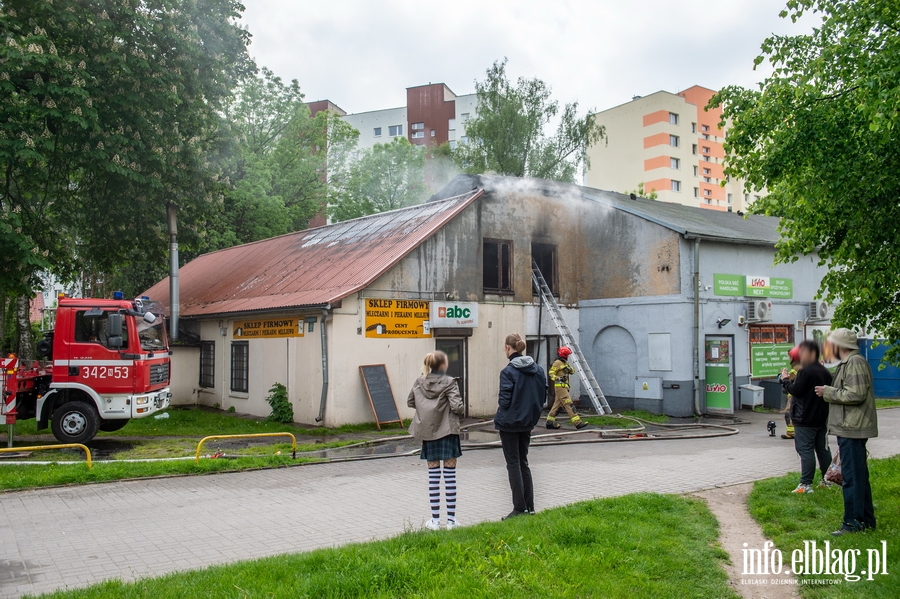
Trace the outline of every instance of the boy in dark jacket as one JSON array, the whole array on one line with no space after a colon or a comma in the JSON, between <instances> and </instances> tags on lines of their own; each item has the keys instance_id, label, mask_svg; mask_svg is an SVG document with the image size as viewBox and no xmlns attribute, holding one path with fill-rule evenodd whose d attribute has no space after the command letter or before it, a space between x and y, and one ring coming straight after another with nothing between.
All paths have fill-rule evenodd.
<instances>
[{"instance_id":1,"label":"boy in dark jacket","mask_svg":"<svg viewBox=\"0 0 900 599\"><path fill-rule=\"evenodd\" d=\"M494 420L495 429L498 430L507 467L513 502L513 511L502 519L534 513L533 482L527 458L530 444L531 432L539 421L547 389L547 380L543 370L530 357L522 355L526 347L525 341L517 333L506 336L505 351L509 364L501 371L497 413Z\"/></svg>"},{"instance_id":2,"label":"boy in dark jacket","mask_svg":"<svg viewBox=\"0 0 900 599\"><path fill-rule=\"evenodd\" d=\"M813 492L812 484L817 460L823 477L819 487L824 488L831 485L823 479L832 459L827 439L828 404L815 394L816 386L826 386L831 384L832 376L820 362L820 348L814 341L805 340L798 347L801 367L793 381L786 374L786 370L782 374L782 383L787 393L792 396L790 412L792 422L795 428L795 448L801 459L801 474L799 486L792 492L800 494Z\"/></svg>"}]
</instances>

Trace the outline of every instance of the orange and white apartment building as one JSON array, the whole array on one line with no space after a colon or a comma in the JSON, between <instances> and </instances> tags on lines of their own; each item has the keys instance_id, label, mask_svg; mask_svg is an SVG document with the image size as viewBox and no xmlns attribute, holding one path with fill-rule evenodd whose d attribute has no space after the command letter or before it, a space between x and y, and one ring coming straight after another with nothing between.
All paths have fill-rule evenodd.
<instances>
[{"instance_id":1,"label":"orange and white apartment building","mask_svg":"<svg viewBox=\"0 0 900 599\"><path fill-rule=\"evenodd\" d=\"M646 96L635 96L630 102L596 113L597 121L606 127L607 138L589 149L590 168L585 173L585 186L622 192L634 191L642 182L646 193L655 191L661 201L722 211L740 211L760 196L761 192L745 193L742 181L727 179L723 171L725 130L720 128L721 108L705 110L715 91L699 86L694 86L675 94L663 90Z\"/></svg>"}]
</instances>

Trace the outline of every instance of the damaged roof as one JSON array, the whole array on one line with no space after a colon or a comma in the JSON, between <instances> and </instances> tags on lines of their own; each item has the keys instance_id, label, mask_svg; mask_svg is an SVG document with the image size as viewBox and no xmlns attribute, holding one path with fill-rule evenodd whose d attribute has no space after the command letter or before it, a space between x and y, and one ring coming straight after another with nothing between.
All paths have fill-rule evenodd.
<instances>
[{"instance_id":1,"label":"damaged roof","mask_svg":"<svg viewBox=\"0 0 900 599\"><path fill-rule=\"evenodd\" d=\"M533 179L488 175L459 175L444 190L433 196L432 201L468 189L479 188L490 194L503 195L538 191L547 195L561 196L572 195L605 204L677 232L690 239L697 238L706 240L757 245L774 246L780 239L778 228L780 218L757 215L742 216L736 213L687 206L642 198L631 199L629 195L541 179Z\"/></svg>"},{"instance_id":2,"label":"damaged roof","mask_svg":"<svg viewBox=\"0 0 900 599\"><path fill-rule=\"evenodd\" d=\"M204 254L181 267L179 272L181 316L192 317L275 309L322 306L336 302L368 286L472 203L482 192L471 189L454 197L280 236ZM169 311L169 281L168 276L144 293L160 300Z\"/></svg>"}]
</instances>

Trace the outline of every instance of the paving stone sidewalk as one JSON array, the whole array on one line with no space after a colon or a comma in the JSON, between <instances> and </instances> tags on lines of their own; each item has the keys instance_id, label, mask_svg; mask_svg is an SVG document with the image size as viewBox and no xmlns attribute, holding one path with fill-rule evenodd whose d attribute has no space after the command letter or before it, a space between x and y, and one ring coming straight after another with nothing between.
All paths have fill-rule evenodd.
<instances>
[{"instance_id":1,"label":"paving stone sidewalk","mask_svg":"<svg viewBox=\"0 0 900 599\"><path fill-rule=\"evenodd\" d=\"M0 494L0 597L5 599L66 588L80 587L111 578L133 579L247 559L383 538L421 526L428 513L425 465L417 458L406 457L219 475L126 482ZM764 427L769 415L748 414L751 424L741 426L739 435L701 440L663 440L534 448L531 455L538 510L583 500L642 491L681 493L784 474L799 469L792 442L769 437ZM512 509L500 450L467 451L458 464L459 518L465 524L498 519ZM900 454L900 409L879 410L881 437L869 442L873 458Z\"/></svg>"}]
</instances>

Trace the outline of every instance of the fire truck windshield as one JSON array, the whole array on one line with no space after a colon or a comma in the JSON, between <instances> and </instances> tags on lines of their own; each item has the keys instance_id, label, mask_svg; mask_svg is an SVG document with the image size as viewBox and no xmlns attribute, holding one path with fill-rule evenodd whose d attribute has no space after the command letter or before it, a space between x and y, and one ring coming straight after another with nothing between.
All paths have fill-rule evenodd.
<instances>
[{"instance_id":1,"label":"fire truck windshield","mask_svg":"<svg viewBox=\"0 0 900 599\"><path fill-rule=\"evenodd\" d=\"M149 323L139 317L137 321L138 336L141 344L141 348L146 351L158 351L167 349L167 341L165 331L165 320L161 315L157 315L156 319L153 323Z\"/></svg>"}]
</instances>

